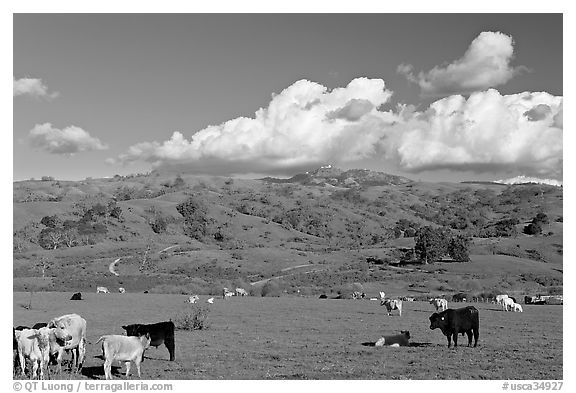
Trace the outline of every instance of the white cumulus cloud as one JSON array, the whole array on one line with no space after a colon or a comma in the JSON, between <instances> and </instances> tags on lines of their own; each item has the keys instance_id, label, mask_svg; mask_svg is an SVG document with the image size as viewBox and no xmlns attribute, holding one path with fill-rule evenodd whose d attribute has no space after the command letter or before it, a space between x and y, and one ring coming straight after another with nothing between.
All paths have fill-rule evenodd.
<instances>
[{"instance_id":1,"label":"white cumulus cloud","mask_svg":"<svg viewBox=\"0 0 576 393\"><path fill-rule=\"evenodd\" d=\"M413 173L441 168L457 171L475 171L479 173L514 172L532 176L561 178L562 174L562 98L543 92L528 92L504 96L494 89L473 93L468 97L453 95L434 102L425 110L417 112L413 106L400 105L397 110L382 110L392 94L381 79L357 78L344 87L330 90L319 84L304 80L296 82L272 98L268 107L259 109L252 118L241 117L208 127L189 136L175 131L169 140L161 142L142 142L132 146L117 158L108 160L111 164L145 161L157 166L180 165L191 171L219 174L242 173L292 173L329 162L335 165L371 161Z\"/></svg>"},{"instance_id":2,"label":"white cumulus cloud","mask_svg":"<svg viewBox=\"0 0 576 393\"><path fill-rule=\"evenodd\" d=\"M28 143L33 147L52 154L74 154L80 152L99 150L104 150L109 148L97 138L92 136L86 131L81 128L74 126L70 126L63 129L54 128L49 122L42 124L37 124L30 132L28 136Z\"/></svg>"},{"instance_id":3,"label":"white cumulus cloud","mask_svg":"<svg viewBox=\"0 0 576 393\"><path fill-rule=\"evenodd\" d=\"M510 64L514 54L514 42L511 36L498 32L482 32L474 39L465 53L462 57L445 66L437 66L427 72L420 71L416 76L413 65L407 64L400 64L396 70L401 74L405 75L407 79L419 85L423 96L439 97L454 94L463 94L498 86L506 83L526 67L514 67Z\"/></svg>"},{"instance_id":4,"label":"white cumulus cloud","mask_svg":"<svg viewBox=\"0 0 576 393\"><path fill-rule=\"evenodd\" d=\"M41 79L33 78L23 78L17 79L13 78L13 96L28 95L38 98L44 98L51 99L56 97L60 94L56 92L49 93L47 87Z\"/></svg>"}]
</instances>

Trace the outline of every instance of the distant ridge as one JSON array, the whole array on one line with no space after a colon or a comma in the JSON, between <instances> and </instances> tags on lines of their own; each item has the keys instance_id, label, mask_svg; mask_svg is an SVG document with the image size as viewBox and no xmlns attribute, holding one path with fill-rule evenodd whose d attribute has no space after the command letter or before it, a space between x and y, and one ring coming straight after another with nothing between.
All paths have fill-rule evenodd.
<instances>
[{"instance_id":1,"label":"distant ridge","mask_svg":"<svg viewBox=\"0 0 576 393\"><path fill-rule=\"evenodd\" d=\"M362 186L397 185L407 184L414 181L404 177L366 169L353 169L345 171L338 168L327 165L302 174L297 174L287 179L282 179L270 177L259 179L269 183L297 183L307 185L316 184L320 185L329 184L333 186L347 187Z\"/></svg>"},{"instance_id":2,"label":"distant ridge","mask_svg":"<svg viewBox=\"0 0 576 393\"><path fill-rule=\"evenodd\" d=\"M563 182L558 180L552 179L543 179L521 175L516 177L508 179L496 180L494 181L495 183L512 185L513 184L542 184L554 186L561 187L563 186Z\"/></svg>"}]
</instances>

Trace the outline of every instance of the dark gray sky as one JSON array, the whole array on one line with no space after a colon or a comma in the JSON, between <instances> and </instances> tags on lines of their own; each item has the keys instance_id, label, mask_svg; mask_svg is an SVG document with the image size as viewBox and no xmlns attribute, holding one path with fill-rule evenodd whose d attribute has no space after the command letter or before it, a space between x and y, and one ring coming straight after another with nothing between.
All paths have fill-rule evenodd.
<instances>
[{"instance_id":1,"label":"dark gray sky","mask_svg":"<svg viewBox=\"0 0 576 393\"><path fill-rule=\"evenodd\" d=\"M288 174L330 163L343 167L366 167L428 180L491 179L521 175L562 178L562 40L562 14L29 14L15 14L13 43L14 101L14 180L49 175L68 180L148 171L152 165L173 165L193 171L220 174Z\"/></svg>"}]
</instances>

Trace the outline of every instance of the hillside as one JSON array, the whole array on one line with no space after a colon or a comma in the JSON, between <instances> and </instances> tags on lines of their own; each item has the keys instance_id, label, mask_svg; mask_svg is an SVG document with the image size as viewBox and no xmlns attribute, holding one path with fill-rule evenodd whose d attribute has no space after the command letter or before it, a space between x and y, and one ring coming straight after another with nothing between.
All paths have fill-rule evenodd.
<instances>
[{"instance_id":1,"label":"hillside","mask_svg":"<svg viewBox=\"0 0 576 393\"><path fill-rule=\"evenodd\" d=\"M129 291L218 294L223 286L250 288L254 294L298 293L308 295L348 293L355 287L375 295L383 287L388 293L422 295L463 291L476 293L505 290L520 293L562 292L562 269L563 233L562 188L536 184L506 185L491 183L428 183L368 170L342 170L328 166L286 179L265 178L258 180L223 177L162 174L156 171L150 174L79 181L23 181L14 183L14 290L40 290L93 291L96 285L123 286ZM402 261L409 262L416 232L424 226L445 228L455 235L470 237L470 262L438 262L427 265L413 263L399 267ZM546 217L539 234L525 235L524 229L538 213ZM110 264L120 257L114 275L109 269Z\"/></svg>"}]
</instances>

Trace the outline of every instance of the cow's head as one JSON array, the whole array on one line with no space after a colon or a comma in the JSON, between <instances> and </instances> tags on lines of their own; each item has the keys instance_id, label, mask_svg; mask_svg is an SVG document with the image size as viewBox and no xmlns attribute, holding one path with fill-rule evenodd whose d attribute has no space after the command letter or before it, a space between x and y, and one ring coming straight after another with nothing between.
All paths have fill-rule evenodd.
<instances>
[{"instance_id":1,"label":"cow's head","mask_svg":"<svg viewBox=\"0 0 576 393\"><path fill-rule=\"evenodd\" d=\"M403 330L399 332L404 335L407 338L405 339L410 339L410 332L406 330Z\"/></svg>"},{"instance_id":2,"label":"cow's head","mask_svg":"<svg viewBox=\"0 0 576 393\"><path fill-rule=\"evenodd\" d=\"M151 341L150 333L147 332L139 337L142 344L144 348L145 349L149 348Z\"/></svg>"},{"instance_id":3,"label":"cow's head","mask_svg":"<svg viewBox=\"0 0 576 393\"><path fill-rule=\"evenodd\" d=\"M437 328L439 328L443 331L447 324L446 316L445 313L434 313L429 317L430 323L430 329L433 330Z\"/></svg>"},{"instance_id":4,"label":"cow's head","mask_svg":"<svg viewBox=\"0 0 576 393\"><path fill-rule=\"evenodd\" d=\"M130 325L122 326L123 329L126 330L126 335L129 336L135 336L139 337L144 335L148 333L148 331L144 325L140 324L132 324Z\"/></svg>"}]
</instances>

